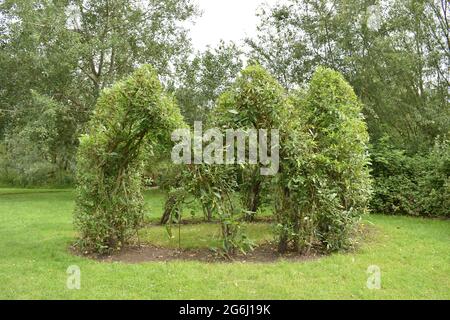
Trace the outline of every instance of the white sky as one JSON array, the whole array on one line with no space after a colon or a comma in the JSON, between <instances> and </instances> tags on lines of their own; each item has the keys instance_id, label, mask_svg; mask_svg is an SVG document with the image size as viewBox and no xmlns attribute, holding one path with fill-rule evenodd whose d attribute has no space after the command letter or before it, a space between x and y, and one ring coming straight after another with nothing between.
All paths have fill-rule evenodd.
<instances>
[{"instance_id":1,"label":"white sky","mask_svg":"<svg viewBox=\"0 0 450 320\"><path fill-rule=\"evenodd\" d=\"M256 34L256 28L258 21L256 14L257 8L262 4L267 3L271 5L275 4L278 0L197 0L199 7L203 12L202 16L196 19L195 25L190 27L191 31L190 35L195 49L200 50L204 50L208 44L214 47L219 43L220 39L227 41L233 41L238 42L246 37L250 37Z\"/></svg>"}]
</instances>

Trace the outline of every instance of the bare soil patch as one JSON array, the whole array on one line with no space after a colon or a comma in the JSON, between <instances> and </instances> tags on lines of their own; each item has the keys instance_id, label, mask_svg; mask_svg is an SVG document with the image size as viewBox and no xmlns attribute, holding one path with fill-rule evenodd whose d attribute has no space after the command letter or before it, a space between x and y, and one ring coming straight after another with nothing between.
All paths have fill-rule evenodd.
<instances>
[{"instance_id":1,"label":"bare soil patch","mask_svg":"<svg viewBox=\"0 0 450 320\"><path fill-rule=\"evenodd\" d=\"M267 242L261 244L246 254L238 253L230 257L226 257L215 251L208 248L188 249L181 249L157 246L149 244L133 245L125 247L119 252L109 255L104 255L84 254L74 247L70 247L70 251L74 254L103 262L120 262L133 264L137 263L154 262L187 261L196 261L208 263L230 263L234 262L247 263L272 263L282 260L294 262L300 262L318 259L325 255L314 250L307 254L301 254L293 252L282 254L278 253L276 244L271 242ZM362 243L374 238L377 232L373 225L366 224L362 224L355 236L358 240L353 248L349 252L356 252Z\"/></svg>"},{"instance_id":2,"label":"bare soil patch","mask_svg":"<svg viewBox=\"0 0 450 320\"><path fill-rule=\"evenodd\" d=\"M252 251L245 254L240 253L236 254L230 258L225 257L210 249L205 248L197 249L179 249L160 247L150 245L132 246L127 247L114 254L105 256L87 255L82 256L104 262L121 262L134 264L134 263L157 262L184 261L196 261L210 263L228 263L232 262L251 263L269 263L281 260L297 261L298 262L317 259L322 255L316 254L301 255L296 253L279 254L275 245L270 243L266 243L257 247ZM78 255L82 255L81 253L72 248L72 252Z\"/></svg>"}]
</instances>

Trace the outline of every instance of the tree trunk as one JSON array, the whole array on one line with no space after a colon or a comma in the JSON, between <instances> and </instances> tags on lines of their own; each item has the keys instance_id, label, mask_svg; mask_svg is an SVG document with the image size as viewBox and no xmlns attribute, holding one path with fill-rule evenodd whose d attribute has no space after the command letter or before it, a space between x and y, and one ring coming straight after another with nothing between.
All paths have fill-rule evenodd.
<instances>
[{"instance_id":1,"label":"tree trunk","mask_svg":"<svg viewBox=\"0 0 450 320\"><path fill-rule=\"evenodd\" d=\"M162 216L160 222L163 225L168 223L171 217L171 215L177 202L177 200L175 196L170 196L166 201L165 208Z\"/></svg>"},{"instance_id":2,"label":"tree trunk","mask_svg":"<svg viewBox=\"0 0 450 320\"><path fill-rule=\"evenodd\" d=\"M282 254L286 253L287 252L288 242L288 238L284 231L283 234L280 235L280 237L278 245L278 252Z\"/></svg>"},{"instance_id":3,"label":"tree trunk","mask_svg":"<svg viewBox=\"0 0 450 320\"><path fill-rule=\"evenodd\" d=\"M211 206L203 202L202 207L205 219L207 222L211 222L212 220L212 214L213 214Z\"/></svg>"},{"instance_id":4,"label":"tree trunk","mask_svg":"<svg viewBox=\"0 0 450 320\"><path fill-rule=\"evenodd\" d=\"M262 181L258 180L253 183L248 193L247 200L246 210L252 213L245 216L245 220L249 222L253 222L254 220L255 214L259 208L260 204L260 194Z\"/></svg>"}]
</instances>

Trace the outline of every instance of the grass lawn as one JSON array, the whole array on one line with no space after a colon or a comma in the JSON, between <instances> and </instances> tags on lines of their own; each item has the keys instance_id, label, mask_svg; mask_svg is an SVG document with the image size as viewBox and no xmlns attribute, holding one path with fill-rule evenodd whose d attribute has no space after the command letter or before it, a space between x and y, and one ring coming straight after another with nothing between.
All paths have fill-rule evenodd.
<instances>
[{"instance_id":1,"label":"grass lawn","mask_svg":"<svg viewBox=\"0 0 450 320\"><path fill-rule=\"evenodd\" d=\"M72 225L73 190L40 190L0 189L0 299L348 299L450 299L450 221L376 215L366 216L365 223L374 225L374 235L355 253L337 254L307 262L244 263L158 262L134 264L99 262L71 255L67 250L75 235ZM182 234L183 246L190 247L214 245L204 234L214 232L214 225L183 225ZM142 238L161 245L174 246L178 244L177 239L169 240L162 227L153 227L142 232ZM155 219L161 214L164 195L156 191L145 195L151 211L148 218ZM369 291L366 286L367 277L366 270L371 265L380 266L382 289ZM81 290L66 289L67 269L72 264L81 268ZM248 226L250 237L265 239L271 226L260 224Z\"/></svg>"}]
</instances>

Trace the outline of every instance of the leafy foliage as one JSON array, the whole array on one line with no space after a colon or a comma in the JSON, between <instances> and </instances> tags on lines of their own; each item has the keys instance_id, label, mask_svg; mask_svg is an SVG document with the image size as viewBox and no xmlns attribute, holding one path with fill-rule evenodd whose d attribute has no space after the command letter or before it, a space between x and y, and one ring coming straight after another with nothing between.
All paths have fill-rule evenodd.
<instances>
[{"instance_id":1,"label":"leafy foliage","mask_svg":"<svg viewBox=\"0 0 450 320\"><path fill-rule=\"evenodd\" d=\"M372 156L375 191L371 204L374 211L392 214L448 217L450 204L449 85L449 2L442 0L395 0L377 2L362 0L290 0L261 10L257 37L246 41L251 46L250 65L237 75L243 64L241 48L232 43L223 43L193 56L184 23L199 14L192 0L102 1L82 0L54 1L7 0L0 3L0 176L2 183L28 185L68 184L72 182L79 141L75 222L81 237L79 245L87 251L107 252L122 247L141 225L144 209L141 188L145 185L160 184L168 193L163 222L181 221L182 207L192 196L201 203L206 220L219 219L223 241L223 252L228 255L251 247L238 219L243 214L251 221L264 203L274 202L280 251L317 249L332 251L349 247L359 218L366 211L370 190L367 145L369 132L373 142ZM282 137L280 175L268 178L259 175L260 165L212 166L175 166L168 162L169 135L173 129L185 126L179 109L163 89L160 79L179 103L187 121L204 120L223 129L280 129ZM150 61L154 67L143 66L128 79L115 83ZM238 191L241 202L237 207L232 195ZM143 174L152 177L143 182Z\"/></svg>"},{"instance_id":2,"label":"leafy foliage","mask_svg":"<svg viewBox=\"0 0 450 320\"><path fill-rule=\"evenodd\" d=\"M196 121L207 121L209 112L212 110L217 99L225 90L229 89L243 65L241 57L242 53L238 47L233 43L226 43L222 41L216 48L207 48L205 52L198 53L192 58L178 65L177 77L173 82L169 83L169 90L173 91L187 122L191 125Z\"/></svg>"},{"instance_id":3,"label":"leafy foliage","mask_svg":"<svg viewBox=\"0 0 450 320\"><path fill-rule=\"evenodd\" d=\"M75 214L75 223L80 232L81 237L79 244L83 249L103 252L118 249L126 243L130 236L136 233L142 222L144 206L141 190L144 150L143 145L147 143L150 150L155 144L167 146L170 142L170 133L176 128L184 126L179 110L170 98L165 96L155 70L149 66L143 66L131 76L103 92L98 102L87 134L82 136L78 153L77 174L77 196Z\"/></svg>"},{"instance_id":4,"label":"leafy foliage","mask_svg":"<svg viewBox=\"0 0 450 320\"><path fill-rule=\"evenodd\" d=\"M15 137L27 127L34 126L32 116L24 117L25 113L31 110L25 107L35 105L32 92L51 99L74 120L71 125L60 124L58 130L72 138L59 140L62 145L58 157L66 159L70 164L61 175L73 176L76 150L78 143L77 137L85 131L100 92L118 80L132 73L137 66L148 63L153 65L164 80L173 76L173 67L179 64L191 50L187 32L180 22L188 21L198 13L191 0L132 1L126 0L104 1L79 0L61 1L41 1L17 0L15 1L1 1L0 6L0 84L0 140L6 135ZM54 182L53 170L47 163L43 164L39 178L30 180L30 170L16 170L13 181L40 184ZM12 148L6 148L5 157L15 159L18 155ZM26 154L21 162L28 161ZM58 139L59 135L51 138Z\"/></svg>"},{"instance_id":5,"label":"leafy foliage","mask_svg":"<svg viewBox=\"0 0 450 320\"><path fill-rule=\"evenodd\" d=\"M211 122L216 126L222 129L239 129L245 131L249 129L279 129L282 119L286 117L286 98L284 90L281 86L264 68L257 64L249 66L243 70L238 78L231 88L219 97L216 108L211 116ZM260 175L261 164L241 164L237 168L237 174L240 182L239 185L245 209L247 213L249 220L252 220L264 200L263 192L268 190L267 184L270 180Z\"/></svg>"},{"instance_id":6,"label":"leafy foliage","mask_svg":"<svg viewBox=\"0 0 450 320\"><path fill-rule=\"evenodd\" d=\"M285 87L291 89L305 86L317 66L322 65L342 72L364 104L364 111L371 137L374 142L387 133L397 147L407 148L408 152L426 151L433 143L435 136L446 134L450 122L449 93L448 88L450 79L448 71L450 58L449 25L449 3L444 0L395 0L391 1L341 0L288 0L271 7L265 7L260 13L259 33L256 38L246 40L252 49L251 56L272 72Z\"/></svg>"},{"instance_id":7,"label":"leafy foliage","mask_svg":"<svg viewBox=\"0 0 450 320\"><path fill-rule=\"evenodd\" d=\"M182 209L187 203L192 202L192 197L202 205L205 220L212 221L213 217L217 219L220 225L222 240L222 247L219 253L224 255L229 258L238 250L245 252L252 248L252 243L247 237L238 219L241 208L237 206L233 200L233 194L237 187L236 182L235 169L231 166L209 165L201 164L203 165L192 165L176 166L177 173L173 176L171 185L165 205L164 212L161 222L166 224L170 235L173 221L180 224Z\"/></svg>"},{"instance_id":8,"label":"leafy foliage","mask_svg":"<svg viewBox=\"0 0 450 320\"><path fill-rule=\"evenodd\" d=\"M403 214L417 216L450 216L450 162L450 146L447 140L441 141L437 140L434 147L426 154L409 155L403 150L398 149L393 146L388 137L385 137L376 145L372 149L373 174L375 179L374 188L374 194L371 204L373 211L396 215Z\"/></svg>"},{"instance_id":9,"label":"leafy foliage","mask_svg":"<svg viewBox=\"0 0 450 320\"><path fill-rule=\"evenodd\" d=\"M318 68L311 81L309 89L305 97L292 98L292 102L296 109L293 113L293 123L283 125L290 131L285 131L282 143L282 154L283 158L279 188L280 198L277 209L280 251L286 251L291 242L295 250L309 250L312 246L329 252L350 247L352 234L361 215L366 212L370 191L369 163L367 150L368 136L366 125L361 114L361 105L352 89L339 73L325 68Z\"/></svg>"},{"instance_id":10,"label":"leafy foliage","mask_svg":"<svg viewBox=\"0 0 450 320\"><path fill-rule=\"evenodd\" d=\"M0 158L1 181L5 183L26 186L33 185L44 185L49 184L62 186L72 183L73 159L74 150L68 146L74 143L74 135L76 124L75 117L67 106L49 97L41 95L33 91L31 98L30 105L26 105L22 111L14 116L16 122L21 123L5 135L4 150Z\"/></svg>"},{"instance_id":11,"label":"leafy foliage","mask_svg":"<svg viewBox=\"0 0 450 320\"><path fill-rule=\"evenodd\" d=\"M243 210L234 204L232 196L235 191L239 190L243 196L245 211L252 217L259 207L263 181L259 171L259 165L240 164L232 166L208 165L190 165L183 168L177 168L181 173L174 176L173 187L166 203L166 209L161 222L171 222L170 214L180 214L179 206L190 194L202 204L205 216L209 221L213 215L220 221L223 243L223 252L227 255L234 253L237 248L244 251L252 246L241 229L240 223L236 218ZM252 65L243 70L233 85L218 98L216 107L208 118L208 122L211 127L217 127L221 129L243 129L278 128L280 122L284 115L286 99L282 87L260 65ZM179 193L184 189L184 194Z\"/></svg>"}]
</instances>

